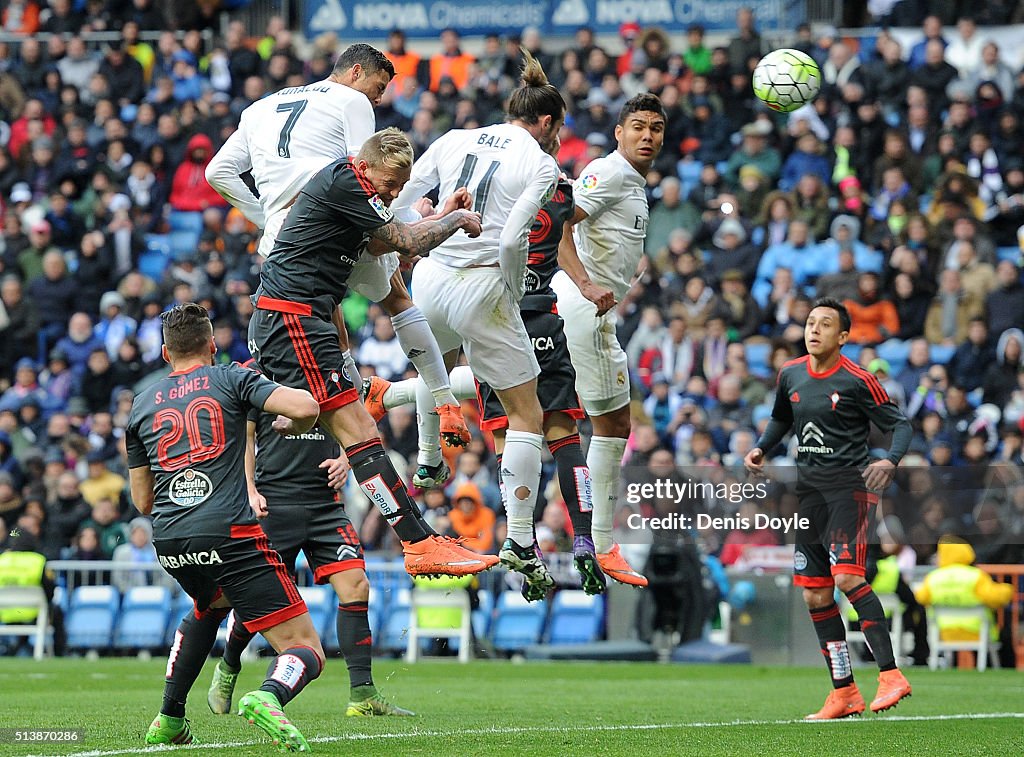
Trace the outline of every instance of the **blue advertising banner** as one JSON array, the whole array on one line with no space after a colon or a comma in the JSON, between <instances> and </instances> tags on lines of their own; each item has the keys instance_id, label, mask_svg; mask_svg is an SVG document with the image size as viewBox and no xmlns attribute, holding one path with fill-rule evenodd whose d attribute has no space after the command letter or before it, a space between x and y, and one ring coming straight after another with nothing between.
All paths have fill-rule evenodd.
<instances>
[{"instance_id":1,"label":"blue advertising banner","mask_svg":"<svg viewBox=\"0 0 1024 757\"><path fill-rule=\"evenodd\" d=\"M644 26L659 26L670 32L682 32L689 24L698 23L710 30L734 29L737 9L747 6L754 8L758 28L765 31L792 29L805 18L806 0L493 0L304 0L304 20L306 35L314 37L325 32L334 32L344 39L372 39L384 37L393 28L402 28L409 37L436 38L443 28L453 27L468 36L490 33L518 33L526 26L537 26L543 33L571 35L579 26L590 26L599 33L616 32L622 23L635 21Z\"/></svg>"}]
</instances>

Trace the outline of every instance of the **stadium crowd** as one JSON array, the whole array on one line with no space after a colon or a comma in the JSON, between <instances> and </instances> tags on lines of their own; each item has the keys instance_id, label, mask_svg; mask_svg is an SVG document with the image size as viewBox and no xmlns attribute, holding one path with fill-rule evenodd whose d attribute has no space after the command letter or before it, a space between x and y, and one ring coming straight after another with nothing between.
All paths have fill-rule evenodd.
<instances>
[{"instance_id":1,"label":"stadium crowd","mask_svg":"<svg viewBox=\"0 0 1024 757\"><path fill-rule=\"evenodd\" d=\"M938 17L922 19L920 41L907 49L885 31L858 41L800 26L790 44L814 56L824 75L823 92L812 104L784 117L759 107L750 90L751 70L767 48L750 13L740 11L736 34L722 46L709 46L699 26L679 38L634 23L622 25L619 42L604 49L587 28L559 55L531 28L518 37L488 36L480 57L466 54L454 29L441 33L441 52L421 56L398 30L385 43L398 73L377 111L377 125L403 128L420 152L446 130L495 123L518 76L520 43L537 57L570 103L558 160L570 177L585 176L586 162L615 148L614 128L620 104L641 90L659 94L669 115L664 149L647 181L651 212L644 267L618 311L620 339L628 348L635 398L626 482L694 475L743 482L742 459L770 414L775 373L784 361L803 353L802 327L814 295L844 299L855 321L846 352L875 374L914 423L917 435L894 496L882 498L885 533L927 564L944 532L967 537L983 562L1017 562L1024 537L1024 287L1020 281L1024 238L1024 75L969 17L944 30ZM90 0L81 11L68 0L3 2L3 29L23 36L0 47L0 536L17 529L34 535L49 558L147 560L148 523L132 521L122 434L135 389L162 366L159 314L175 303L197 300L212 312L221 362L247 360L245 336L259 274L258 230L207 185L203 168L235 127L241 110L268 92L325 78L343 44L331 34L302 43L275 17L261 37L234 20L223 38L213 37L207 3L176 24L154 0ZM452 462L457 470L445 491L416 492L433 525L492 553L502 541L503 518L490 438L475 431L474 442ZM389 320L380 308L353 294L344 305L361 370L391 379L412 375ZM565 551L572 542L569 521L553 484L538 507L541 547ZM704 548L732 564L748 544L779 544L784 536L767 530L704 533ZM417 453L414 410L397 408L382 425L387 444L406 469ZM396 547L372 507L361 532L368 549ZM664 512L669 503L645 502L620 508L624 543L627 514ZM793 497L774 488L762 508L789 515ZM727 516L750 504L708 501L687 505ZM98 46L84 41L84 31L120 30L121 40ZM160 32L154 44L140 40L142 32Z\"/></svg>"}]
</instances>

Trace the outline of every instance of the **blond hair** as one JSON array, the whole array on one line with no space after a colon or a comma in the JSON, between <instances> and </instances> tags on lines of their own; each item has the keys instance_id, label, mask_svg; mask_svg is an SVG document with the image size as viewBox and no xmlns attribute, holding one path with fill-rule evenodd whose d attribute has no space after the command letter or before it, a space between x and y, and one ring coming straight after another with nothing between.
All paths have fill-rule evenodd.
<instances>
[{"instance_id":1,"label":"blond hair","mask_svg":"<svg viewBox=\"0 0 1024 757\"><path fill-rule=\"evenodd\" d=\"M413 147L407 136L400 130L394 127L388 127L373 134L362 146L357 156L357 160L362 160L371 166L388 168L399 170L410 168L413 162Z\"/></svg>"}]
</instances>

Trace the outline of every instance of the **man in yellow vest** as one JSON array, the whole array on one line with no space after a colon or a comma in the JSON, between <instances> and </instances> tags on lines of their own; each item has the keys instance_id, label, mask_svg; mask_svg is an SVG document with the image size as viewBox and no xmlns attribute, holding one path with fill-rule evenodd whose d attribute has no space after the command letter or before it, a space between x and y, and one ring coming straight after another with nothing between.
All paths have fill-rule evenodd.
<instances>
[{"instance_id":1,"label":"man in yellow vest","mask_svg":"<svg viewBox=\"0 0 1024 757\"><path fill-rule=\"evenodd\" d=\"M938 544L938 567L927 575L923 584L915 594L920 604L948 607L988 607L990 611L1004 606L1010 602L1014 591L1011 585L996 582L986 573L973 565L975 554L970 544L945 536ZM939 619L940 638L949 641L978 639L981 626L981 619ZM999 631L992 613L990 628L992 640L997 640Z\"/></svg>"},{"instance_id":2,"label":"man in yellow vest","mask_svg":"<svg viewBox=\"0 0 1024 757\"><path fill-rule=\"evenodd\" d=\"M48 601L52 601L54 586L53 576L45 570L46 558L39 552L40 548L34 536L24 531L19 531L10 537L6 544L6 551L0 554L0 591L3 587L14 586L42 587ZM15 607L0 609L0 624L34 623L38 615L38 607ZM63 625L61 616L51 607L50 613L54 630L55 649L59 655L63 652Z\"/></svg>"},{"instance_id":3,"label":"man in yellow vest","mask_svg":"<svg viewBox=\"0 0 1024 757\"><path fill-rule=\"evenodd\" d=\"M470 606L474 609L480 604L476 592L479 583L474 575L460 577L443 576L433 579L422 577L413 577L414 588L418 591L437 591L449 594L463 590L470 594ZM461 626L463 610L457 607L427 607L417 608L417 625L424 628L439 629L456 629ZM447 640L435 638L430 654L449 654Z\"/></svg>"}]
</instances>

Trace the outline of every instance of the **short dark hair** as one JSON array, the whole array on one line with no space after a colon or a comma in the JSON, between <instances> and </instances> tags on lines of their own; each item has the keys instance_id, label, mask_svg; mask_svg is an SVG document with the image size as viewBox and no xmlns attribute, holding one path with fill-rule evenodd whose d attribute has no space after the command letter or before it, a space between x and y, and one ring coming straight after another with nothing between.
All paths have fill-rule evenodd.
<instances>
[{"instance_id":1,"label":"short dark hair","mask_svg":"<svg viewBox=\"0 0 1024 757\"><path fill-rule=\"evenodd\" d=\"M390 78L394 78L395 72L393 64L382 52L370 45L363 43L357 43L350 46L341 53L335 63L333 72L337 74L343 73L358 64L370 74L383 70L388 73Z\"/></svg>"},{"instance_id":2,"label":"short dark hair","mask_svg":"<svg viewBox=\"0 0 1024 757\"><path fill-rule=\"evenodd\" d=\"M621 126L625 125L627 119L629 115L636 112L649 111L658 114L667 121L667 117L663 106L660 100L656 95L649 93L641 93L629 99L622 107L620 111L617 124Z\"/></svg>"},{"instance_id":3,"label":"short dark hair","mask_svg":"<svg viewBox=\"0 0 1024 757\"><path fill-rule=\"evenodd\" d=\"M212 324L207 310L199 304L188 302L177 305L161 315L164 343L169 353L178 357L199 354L203 352L212 333Z\"/></svg>"},{"instance_id":4,"label":"short dark hair","mask_svg":"<svg viewBox=\"0 0 1024 757\"><path fill-rule=\"evenodd\" d=\"M815 300L812 305L812 310L820 307L825 308L832 309L838 313L841 331L849 331L852 325L852 321L848 311L844 304L835 298L827 297L822 297Z\"/></svg>"},{"instance_id":5,"label":"short dark hair","mask_svg":"<svg viewBox=\"0 0 1024 757\"><path fill-rule=\"evenodd\" d=\"M527 124L536 124L542 116L549 115L556 121L564 116L566 109L565 102L559 90L549 82L540 62L524 48L520 48L524 59L524 65L521 77L521 86L514 90L509 100L507 115L509 121L519 120Z\"/></svg>"}]
</instances>

